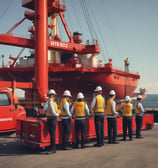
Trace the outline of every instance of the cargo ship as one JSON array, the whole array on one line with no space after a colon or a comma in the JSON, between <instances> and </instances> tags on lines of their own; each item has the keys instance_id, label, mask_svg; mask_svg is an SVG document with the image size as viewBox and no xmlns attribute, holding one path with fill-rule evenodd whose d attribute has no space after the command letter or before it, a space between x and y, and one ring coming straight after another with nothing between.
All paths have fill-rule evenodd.
<instances>
[{"instance_id":1,"label":"cargo ship","mask_svg":"<svg viewBox=\"0 0 158 168\"><path fill-rule=\"evenodd\" d=\"M34 75L38 80L41 86L39 88L46 86L40 83L47 81L49 89L55 89L59 97L62 96L63 91L67 89L71 91L72 95L76 97L77 92L82 91L86 97L91 97L97 85L102 86L105 96L107 96L110 90L113 89L117 92L117 99L123 99L125 95L133 96L134 92L137 87L140 76L138 73L133 73L129 71L129 62L127 57L124 63L125 69L123 70L113 67L112 63L112 59L109 59L108 63L104 64L102 62L98 57L99 53L101 53L98 41L93 39L91 43L88 39L87 44L83 44L82 34L77 31L71 33L64 17L64 13L66 10L66 6L59 1L61 0L48 0L44 10L40 9L40 5L36 5L36 0L22 0L22 7L30 9L24 13L24 18L14 25L9 31L4 34L0 34L0 44L13 46L22 48L18 56L14 58L11 54L7 65L2 64L0 68L0 80L5 80L10 81L15 80L18 82L34 82ZM31 21L32 25L29 29L30 37L28 38L14 36L12 33L14 29L27 19ZM68 41L63 41L59 35L59 30L58 19L60 18L68 38ZM21 54L25 48L29 48L32 51L29 56L21 57ZM42 53L39 53L38 47L42 47ZM33 94L26 90L25 91L26 95ZM43 0L38 0L39 4ZM24 96L28 98L33 96ZM44 69L46 70L40 73ZM4 55L2 55L3 60ZM35 63L38 62L38 65Z\"/></svg>"}]
</instances>

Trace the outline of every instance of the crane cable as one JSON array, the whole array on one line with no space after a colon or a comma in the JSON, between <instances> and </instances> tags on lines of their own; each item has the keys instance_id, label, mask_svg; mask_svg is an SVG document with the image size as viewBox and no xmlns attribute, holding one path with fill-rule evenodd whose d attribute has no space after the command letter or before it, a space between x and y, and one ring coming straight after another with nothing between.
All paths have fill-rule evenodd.
<instances>
[{"instance_id":1,"label":"crane cable","mask_svg":"<svg viewBox=\"0 0 158 168\"><path fill-rule=\"evenodd\" d=\"M94 11L93 13L93 7L92 9L91 5L89 5L91 9L94 20L95 24L96 23L97 28L98 32L97 30L99 36L100 36L102 42L100 43L103 44L102 51L103 49L103 57L106 62L107 62L107 60L105 56L105 53L107 53L108 57L109 55L109 53L107 48L105 44L105 39L104 41L103 35L100 29L100 27L94 14L93 15ZM106 49L106 52L105 51Z\"/></svg>"},{"instance_id":2,"label":"crane cable","mask_svg":"<svg viewBox=\"0 0 158 168\"><path fill-rule=\"evenodd\" d=\"M72 6L74 10L73 10L77 20L77 22L81 31L82 33L83 31L80 21L79 16L79 14L78 16L76 11L77 11L75 8L75 4L74 6L73 0L72 0L71 4L72 2ZM82 34L83 38L85 37L83 36Z\"/></svg>"},{"instance_id":3,"label":"crane cable","mask_svg":"<svg viewBox=\"0 0 158 168\"><path fill-rule=\"evenodd\" d=\"M10 0L10 1L7 7L4 11L0 16L1 19L6 13L10 7L13 1L14 0Z\"/></svg>"},{"instance_id":4,"label":"crane cable","mask_svg":"<svg viewBox=\"0 0 158 168\"><path fill-rule=\"evenodd\" d=\"M86 3L84 0L81 0L79 1L83 12L83 14L85 18L86 24L87 22L87 26L89 30L91 37L94 38L93 36L93 32L94 32L92 29L93 27L90 16L89 15Z\"/></svg>"}]
</instances>

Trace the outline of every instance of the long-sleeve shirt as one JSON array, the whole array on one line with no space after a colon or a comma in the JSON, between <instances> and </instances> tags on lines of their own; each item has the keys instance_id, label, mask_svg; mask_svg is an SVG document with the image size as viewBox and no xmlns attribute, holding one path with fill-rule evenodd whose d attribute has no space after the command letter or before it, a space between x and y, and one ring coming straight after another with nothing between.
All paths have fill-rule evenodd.
<instances>
[{"instance_id":1,"label":"long-sleeve shirt","mask_svg":"<svg viewBox=\"0 0 158 168\"><path fill-rule=\"evenodd\" d=\"M92 112L95 107L96 103L96 97L93 97L90 108L90 109Z\"/></svg>"},{"instance_id":2,"label":"long-sleeve shirt","mask_svg":"<svg viewBox=\"0 0 158 168\"><path fill-rule=\"evenodd\" d=\"M63 108L65 111L67 115L68 116L60 116L60 118L65 119L71 118L72 116L71 112L70 114L70 110L69 103L67 102L65 102L63 106Z\"/></svg>"},{"instance_id":3,"label":"long-sleeve shirt","mask_svg":"<svg viewBox=\"0 0 158 168\"><path fill-rule=\"evenodd\" d=\"M140 114L135 114L138 116L143 116L143 115L145 111L141 102L139 102L137 106L140 111Z\"/></svg>"},{"instance_id":4,"label":"long-sleeve shirt","mask_svg":"<svg viewBox=\"0 0 158 168\"><path fill-rule=\"evenodd\" d=\"M88 117L90 114L90 112L87 104L85 104L85 111ZM75 113L75 104L73 104L71 110L71 114L74 115ZM82 117L80 118L74 118L77 120L85 119L87 117Z\"/></svg>"},{"instance_id":5,"label":"long-sleeve shirt","mask_svg":"<svg viewBox=\"0 0 158 168\"><path fill-rule=\"evenodd\" d=\"M52 116L58 117L60 115L57 113L56 112L53 105L52 101L48 101L44 104L43 111L44 115L47 111L48 107L49 104L50 110L50 112L54 115Z\"/></svg>"},{"instance_id":6,"label":"long-sleeve shirt","mask_svg":"<svg viewBox=\"0 0 158 168\"><path fill-rule=\"evenodd\" d=\"M118 116L118 112L116 112L116 103L117 102L113 101L112 100L111 109L113 116L109 115L107 115L107 118L115 118L116 116L117 114Z\"/></svg>"}]
</instances>

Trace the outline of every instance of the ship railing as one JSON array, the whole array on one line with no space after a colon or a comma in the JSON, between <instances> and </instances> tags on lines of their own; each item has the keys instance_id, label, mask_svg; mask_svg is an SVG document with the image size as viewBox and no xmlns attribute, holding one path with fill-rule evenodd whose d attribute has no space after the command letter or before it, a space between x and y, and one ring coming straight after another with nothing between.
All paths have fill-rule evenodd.
<instances>
[{"instance_id":1,"label":"ship railing","mask_svg":"<svg viewBox=\"0 0 158 168\"><path fill-rule=\"evenodd\" d=\"M94 45L98 44L98 41L94 39L90 42L90 40L86 40L86 45Z\"/></svg>"},{"instance_id":2,"label":"ship railing","mask_svg":"<svg viewBox=\"0 0 158 168\"><path fill-rule=\"evenodd\" d=\"M126 71L118 67L111 67L114 69L120 71ZM139 72L136 72L132 70L129 70L128 73L139 74Z\"/></svg>"}]
</instances>

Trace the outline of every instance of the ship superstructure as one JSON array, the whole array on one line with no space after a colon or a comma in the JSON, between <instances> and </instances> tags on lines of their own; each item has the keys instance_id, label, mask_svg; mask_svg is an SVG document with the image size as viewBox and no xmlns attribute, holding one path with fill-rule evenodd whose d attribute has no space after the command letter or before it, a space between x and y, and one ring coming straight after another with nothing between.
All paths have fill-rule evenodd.
<instances>
[{"instance_id":1,"label":"ship superstructure","mask_svg":"<svg viewBox=\"0 0 158 168\"><path fill-rule=\"evenodd\" d=\"M140 75L137 73L133 73L129 72L129 63L127 59L125 61L125 70L117 69L112 66L112 59L109 59L109 62L103 65L101 61L97 58L100 51L99 45L97 41L89 41L85 44L82 43L82 34L77 31L71 33L66 22L63 14L66 10L66 6L60 3L60 0L22 0L22 6L30 10L24 13L24 18L19 23L14 26L5 34L0 34L0 44L15 46L32 49L32 52L30 56L20 58L20 55L15 58L10 55L11 62L7 67L3 65L0 69L0 74L1 80L13 80L13 78L20 82L24 81L27 82L34 82L38 91L38 95L41 97L48 92L48 89L54 88L58 94L58 96L62 96L63 90L68 89L71 91L73 96L76 96L76 93L80 91L84 93L86 97L91 97L96 86L101 85L106 96L112 88L116 91L118 99L122 99L126 95L132 96L137 86ZM29 28L30 38L18 37L11 34L12 30L26 19L28 19L33 22L33 26ZM59 36L58 18L60 18L69 40L68 42L63 41ZM33 93L26 90L26 95L31 95L26 97L32 97ZM36 81L34 81L34 76L35 76Z\"/></svg>"}]
</instances>

